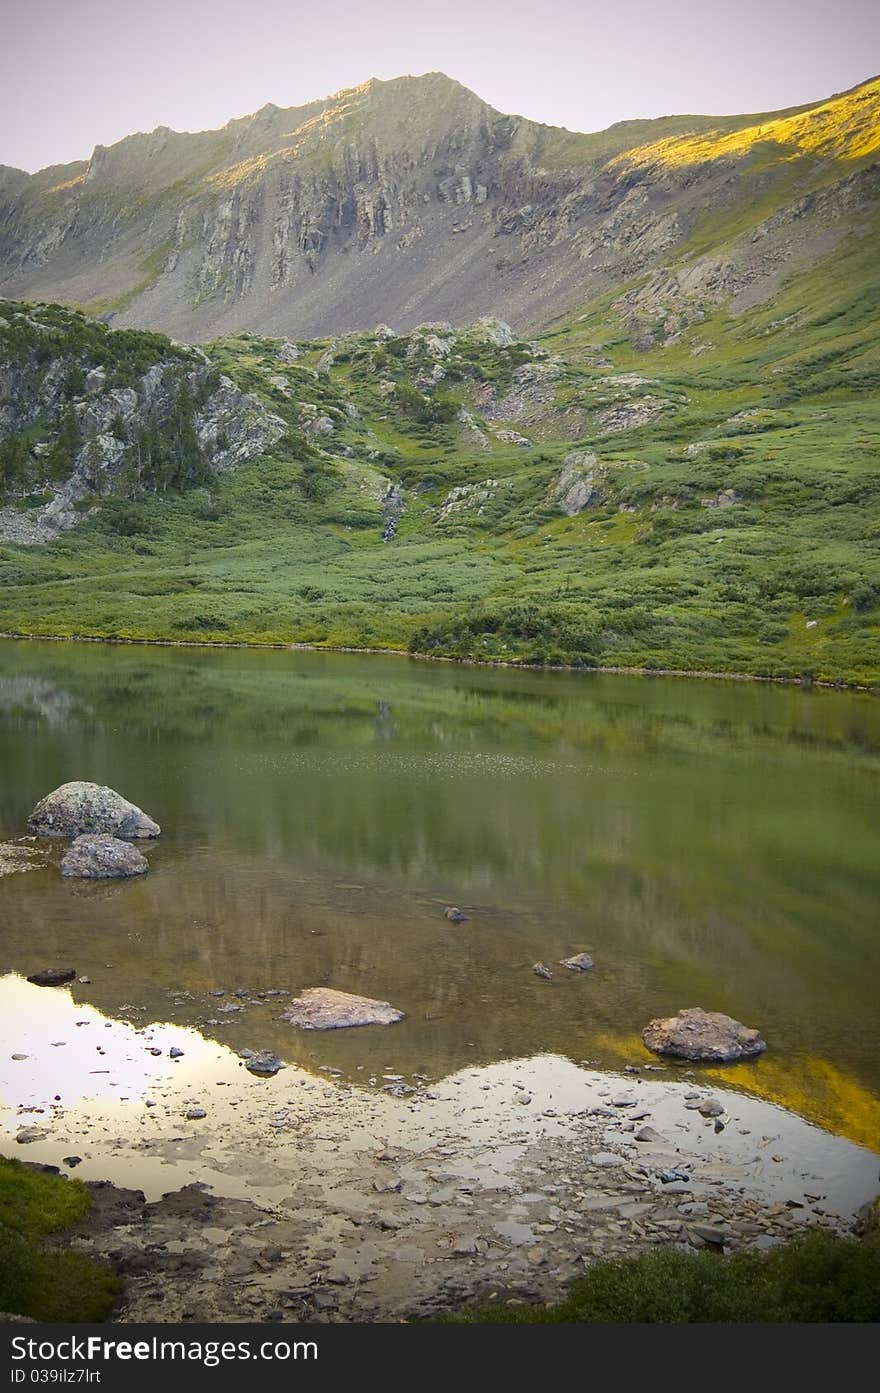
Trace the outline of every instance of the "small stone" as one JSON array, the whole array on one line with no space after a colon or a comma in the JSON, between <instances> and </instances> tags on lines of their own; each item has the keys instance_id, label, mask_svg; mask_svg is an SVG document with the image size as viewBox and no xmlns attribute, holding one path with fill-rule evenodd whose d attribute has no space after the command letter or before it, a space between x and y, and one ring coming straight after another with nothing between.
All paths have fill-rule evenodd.
<instances>
[{"instance_id":1,"label":"small stone","mask_svg":"<svg viewBox=\"0 0 880 1393\"><path fill-rule=\"evenodd\" d=\"M537 962L533 966L532 970L535 975L546 980L552 980L553 974L547 965L541 962Z\"/></svg>"},{"instance_id":2,"label":"small stone","mask_svg":"<svg viewBox=\"0 0 880 1393\"><path fill-rule=\"evenodd\" d=\"M206 1117L207 1113L204 1108L197 1106L190 1106L186 1112L186 1120L198 1120Z\"/></svg>"},{"instance_id":3,"label":"small stone","mask_svg":"<svg viewBox=\"0 0 880 1393\"><path fill-rule=\"evenodd\" d=\"M261 1051L256 1053L249 1053L245 1060L245 1067L252 1074L262 1077L272 1077L284 1067L283 1062L278 1055L270 1051Z\"/></svg>"},{"instance_id":4,"label":"small stone","mask_svg":"<svg viewBox=\"0 0 880 1393\"><path fill-rule=\"evenodd\" d=\"M47 1131L33 1127L26 1127L19 1130L15 1136L15 1141L19 1144L28 1144L44 1140L48 1135Z\"/></svg>"},{"instance_id":5,"label":"small stone","mask_svg":"<svg viewBox=\"0 0 880 1393\"><path fill-rule=\"evenodd\" d=\"M689 1173L679 1169L671 1168L658 1173L658 1177L663 1184L669 1184L677 1182L689 1183L690 1179Z\"/></svg>"},{"instance_id":6,"label":"small stone","mask_svg":"<svg viewBox=\"0 0 880 1393\"><path fill-rule=\"evenodd\" d=\"M183 1051L176 1047L172 1047L169 1051L169 1056L173 1059L177 1059L183 1057L184 1053Z\"/></svg>"},{"instance_id":7,"label":"small stone","mask_svg":"<svg viewBox=\"0 0 880 1393\"><path fill-rule=\"evenodd\" d=\"M702 1116L709 1118L717 1117L723 1114L725 1110L724 1105L716 1098L712 1097L702 1102L699 1107L699 1111Z\"/></svg>"},{"instance_id":8,"label":"small stone","mask_svg":"<svg viewBox=\"0 0 880 1393\"><path fill-rule=\"evenodd\" d=\"M458 907L450 906L444 912L444 916L448 921L456 924L466 922L468 918Z\"/></svg>"},{"instance_id":9,"label":"small stone","mask_svg":"<svg viewBox=\"0 0 880 1393\"><path fill-rule=\"evenodd\" d=\"M27 977L28 982L36 985L52 987L65 984L76 979L76 968L47 968L32 974Z\"/></svg>"},{"instance_id":10,"label":"small stone","mask_svg":"<svg viewBox=\"0 0 880 1393\"><path fill-rule=\"evenodd\" d=\"M586 953L580 953L573 956L559 961L561 965L574 972L584 972L592 969L594 965L592 957Z\"/></svg>"},{"instance_id":11,"label":"small stone","mask_svg":"<svg viewBox=\"0 0 880 1393\"><path fill-rule=\"evenodd\" d=\"M145 874L149 868L148 860L128 841L105 833L77 836L60 861L61 876L76 878L95 879L126 878Z\"/></svg>"},{"instance_id":12,"label":"small stone","mask_svg":"<svg viewBox=\"0 0 880 1393\"><path fill-rule=\"evenodd\" d=\"M661 1134L651 1127L647 1126L640 1129L635 1135L635 1140L642 1142L657 1142L662 1140Z\"/></svg>"},{"instance_id":13,"label":"small stone","mask_svg":"<svg viewBox=\"0 0 880 1393\"><path fill-rule=\"evenodd\" d=\"M82 1163L82 1157L75 1155L62 1157L62 1164L72 1169Z\"/></svg>"}]
</instances>

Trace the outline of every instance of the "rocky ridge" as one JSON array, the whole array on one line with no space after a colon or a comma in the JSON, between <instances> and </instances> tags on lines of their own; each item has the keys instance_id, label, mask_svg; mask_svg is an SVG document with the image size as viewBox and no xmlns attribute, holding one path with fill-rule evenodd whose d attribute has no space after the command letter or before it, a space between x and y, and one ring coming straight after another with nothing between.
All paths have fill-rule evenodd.
<instances>
[{"instance_id":1,"label":"rocky ridge","mask_svg":"<svg viewBox=\"0 0 880 1393\"><path fill-rule=\"evenodd\" d=\"M622 314L643 341L653 340L659 318L674 333L725 297L741 305L767 296L786 268L825 253L877 195L877 120L880 81L809 108L755 117L686 116L620 124L604 132L584 136L502 114L441 73L365 84L288 111L270 105L213 133L181 134L162 127L95 150L89 159L29 176L18 170L0 170L0 288L5 294L86 303L118 324L150 325L192 340L244 329L312 336L343 332L385 319L406 330L423 320L467 321L480 314L501 312L522 331L544 327L560 312L619 289ZM688 254L690 242L707 207L719 222L719 246ZM745 204L756 208L755 222L730 237Z\"/></svg>"}]
</instances>

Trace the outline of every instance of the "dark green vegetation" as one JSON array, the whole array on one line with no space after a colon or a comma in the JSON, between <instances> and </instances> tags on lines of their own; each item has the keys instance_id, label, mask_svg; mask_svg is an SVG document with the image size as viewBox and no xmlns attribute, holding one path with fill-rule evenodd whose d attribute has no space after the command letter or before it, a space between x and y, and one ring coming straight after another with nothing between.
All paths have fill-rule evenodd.
<instances>
[{"instance_id":1,"label":"dark green vegetation","mask_svg":"<svg viewBox=\"0 0 880 1393\"><path fill-rule=\"evenodd\" d=\"M880 1319L880 1247L874 1242L864 1242L814 1231L765 1253L743 1250L724 1258L705 1251L657 1250L632 1259L596 1264L572 1289L566 1300L551 1309L519 1306L477 1308L455 1318L468 1323L682 1323L873 1322Z\"/></svg>"},{"instance_id":2,"label":"dark green vegetation","mask_svg":"<svg viewBox=\"0 0 880 1393\"><path fill-rule=\"evenodd\" d=\"M44 1240L69 1228L85 1216L90 1206L89 1192L81 1182L32 1169L16 1161L0 1158L0 1311L30 1316L44 1322L93 1322L107 1317L120 1284L111 1269L94 1263L78 1252L57 1248Z\"/></svg>"}]
</instances>

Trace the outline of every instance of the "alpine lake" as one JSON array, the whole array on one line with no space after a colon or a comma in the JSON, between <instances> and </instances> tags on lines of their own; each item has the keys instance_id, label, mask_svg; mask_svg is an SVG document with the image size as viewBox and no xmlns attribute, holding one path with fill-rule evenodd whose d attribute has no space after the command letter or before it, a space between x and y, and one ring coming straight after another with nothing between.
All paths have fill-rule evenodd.
<instances>
[{"instance_id":1,"label":"alpine lake","mask_svg":"<svg viewBox=\"0 0 880 1393\"><path fill-rule=\"evenodd\" d=\"M710 1088L727 1106L796 1129L799 1158L811 1151L843 1214L876 1191L880 1125L880 855L880 705L872 695L789 686L477 667L357 654L11 641L0 643L0 1147L8 1155L58 1162L49 1119L113 1110L108 1132L93 1137L80 1174L166 1191L174 1181L217 1175L192 1144L151 1170L144 1135L144 1096L166 1084L172 1092L179 1062L192 1098L232 1075L257 1092L276 1082L248 1078L238 1050L274 1050L288 1065L278 1079L309 1081L355 1111L368 1094L412 1111L464 1080L478 1131L494 1107L510 1114L507 1069L559 1081L557 1102L583 1077L604 1096L621 1085ZM76 778L112 786L161 823L161 837L141 845L151 869L134 880L92 882L62 879L57 864L65 845L27 837L27 815L45 793ZM726 1012L760 1031L769 1049L756 1061L714 1069L655 1059L640 1040L649 1019L692 1005ZM396 1026L305 1032L282 1021L286 996L319 985L389 1001L406 1015ZM262 1161L248 1184L230 1175L228 1193L278 1199ZM46 966L75 967L80 982L47 990L24 980ZM16 1131L36 1121L50 1136L28 1149L15 1146ZM586 951L595 959L592 972L568 972L559 960ZM466 922L448 922L446 907L459 906ZM227 1142L239 1123L226 1111ZM505 1078L504 1098L489 1083Z\"/></svg>"}]
</instances>

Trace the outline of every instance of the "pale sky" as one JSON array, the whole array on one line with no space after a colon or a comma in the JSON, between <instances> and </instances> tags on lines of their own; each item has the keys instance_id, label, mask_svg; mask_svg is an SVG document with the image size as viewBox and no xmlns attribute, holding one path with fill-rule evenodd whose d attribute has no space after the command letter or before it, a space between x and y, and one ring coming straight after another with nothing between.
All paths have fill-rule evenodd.
<instances>
[{"instance_id":1,"label":"pale sky","mask_svg":"<svg viewBox=\"0 0 880 1393\"><path fill-rule=\"evenodd\" d=\"M880 73L880 0L439 0L150 0L0 0L0 163L30 170L88 157L96 143L109 144L134 131L165 125L181 131L214 128L267 104L295 106L366 80L441 69L499 109L574 130L594 131L622 119L691 112L722 114L770 110L818 100Z\"/></svg>"}]
</instances>

